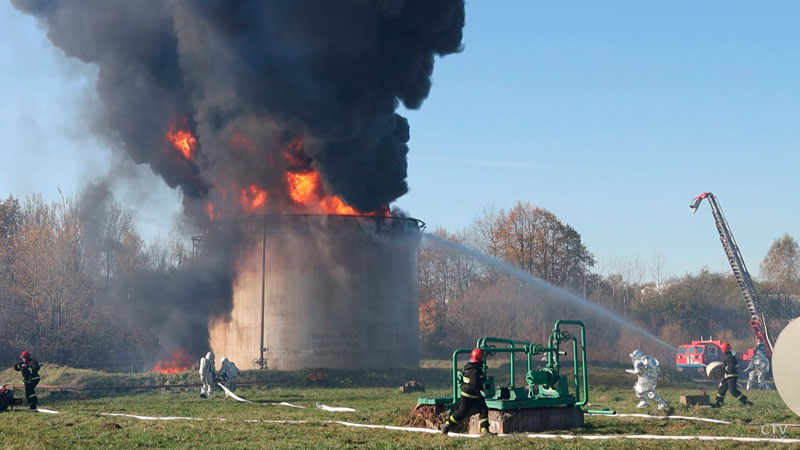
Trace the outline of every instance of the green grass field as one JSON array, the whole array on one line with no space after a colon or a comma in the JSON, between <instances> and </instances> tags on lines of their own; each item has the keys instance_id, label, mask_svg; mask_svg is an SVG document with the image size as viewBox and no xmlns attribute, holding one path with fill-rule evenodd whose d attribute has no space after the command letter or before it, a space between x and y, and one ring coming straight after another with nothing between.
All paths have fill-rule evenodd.
<instances>
[{"instance_id":1,"label":"green grass field","mask_svg":"<svg viewBox=\"0 0 800 450\"><path fill-rule=\"evenodd\" d=\"M600 441L529 438L525 436L469 438L413 432L349 427L331 421L343 421L362 424L404 426L416 402L417 394L401 394L397 386L414 378L429 387L426 396L444 396L448 394L449 371L441 366L415 370L359 371L328 371L322 386L313 386L304 372L247 371L241 380L262 382L267 384L241 387L236 393L256 403L240 403L224 397L221 392L207 401L198 397L199 389L176 388L168 389L66 392L40 391L41 407L59 411L59 415L19 411L0 413L0 442L3 448L387 448L679 448L794 448L797 444L761 443L721 441L666 441L619 439ZM751 438L771 438L773 429L761 425L770 422L800 424L800 419L785 407L775 391L747 392L756 406L742 407L728 397L728 405L718 410L689 408L678 404L679 396L705 391L713 396L714 386L685 380L671 372L666 372L658 390L672 406L671 414L712 418L734 422L728 425L673 419L622 418L587 415L585 427L579 430L551 432L555 434L588 435L682 435L737 436ZM119 375L50 366L44 366L42 385L97 386L141 386L197 382L195 372L172 375L150 374ZM635 378L623 372L623 367L593 367L590 372L590 403L625 413L659 412L637 410L631 387ZM108 416L107 413L190 417L204 420L150 421L118 416ZM326 412L315 407L315 402L355 408L356 412ZM18 374L8 370L0 372L0 382L19 382ZM786 428L785 438L800 439L800 427ZM307 407L303 409L270 405L279 401ZM283 420L303 423L276 423Z\"/></svg>"}]
</instances>

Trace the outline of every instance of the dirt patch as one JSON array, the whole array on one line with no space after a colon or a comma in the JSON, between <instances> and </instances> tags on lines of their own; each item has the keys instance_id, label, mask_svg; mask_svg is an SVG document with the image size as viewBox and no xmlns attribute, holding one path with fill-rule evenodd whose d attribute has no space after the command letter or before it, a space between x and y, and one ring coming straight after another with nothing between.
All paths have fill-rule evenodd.
<instances>
[{"instance_id":1,"label":"dirt patch","mask_svg":"<svg viewBox=\"0 0 800 450\"><path fill-rule=\"evenodd\" d=\"M448 419L448 411L443 405L431 405L417 404L406 419L402 421L404 426L421 427L433 429L439 429L443 423ZM450 431L457 432L465 432L467 428L467 423L465 421L452 427Z\"/></svg>"}]
</instances>

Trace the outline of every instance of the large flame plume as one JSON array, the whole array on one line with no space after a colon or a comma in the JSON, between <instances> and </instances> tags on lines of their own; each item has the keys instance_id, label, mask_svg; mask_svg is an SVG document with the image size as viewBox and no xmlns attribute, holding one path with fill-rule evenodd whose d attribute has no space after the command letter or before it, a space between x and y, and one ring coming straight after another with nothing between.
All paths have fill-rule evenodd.
<instances>
[{"instance_id":1,"label":"large flame plume","mask_svg":"<svg viewBox=\"0 0 800 450\"><path fill-rule=\"evenodd\" d=\"M360 211L344 202L339 196L326 194L320 173L312 168L313 160L304 153L303 138L293 138L283 145L283 158L277 161L270 157L267 164L272 171L283 171L279 183L274 183L272 188L265 182L256 182L243 185L233 182L226 188L212 188L210 194L205 196L204 214L211 221L217 220L223 217L221 210L226 210L228 218L277 212L348 215L379 215L390 216L390 211L388 205L369 212ZM186 159L191 160L196 157L197 140L189 130L171 125L165 136L170 145ZM244 160L256 158L258 153L250 140L241 133L236 133L229 141L231 153ZM240 193L238 197L228 202L228 190ZM238 208L231 207L234 202L238 204ZM185 119L179 123L187 124Z\"/></svg>"}]
</instances>

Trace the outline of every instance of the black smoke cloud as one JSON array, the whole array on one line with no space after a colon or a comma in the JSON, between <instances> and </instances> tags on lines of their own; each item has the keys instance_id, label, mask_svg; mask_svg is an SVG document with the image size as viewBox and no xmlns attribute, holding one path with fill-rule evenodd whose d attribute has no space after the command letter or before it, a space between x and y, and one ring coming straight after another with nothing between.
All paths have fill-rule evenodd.
<instances>
[{"instance_id":1,"label":"black smoke cloud","mask_svg":"<svg viewBox=\"0 0 800 450\"><path fill-rule=\"evenodd\" d=\"M216 189L246 183L273 189L282 187L281 136L287 132L304 137L304 151L324 179L325 188L361 211L377 211L407 192L406 176L409 133L407 120L395 113L400 101L408 108L418 108L428 94L435 56L460 51L464 19L464 0L238 0L11 0L15 7L43 20L50 40L68 55L99 67L97 89L106 111L105 122L135 163L147 164L172 187L180 186L190 207L193 199L209 196L220 202ZM199 138L198 156L189 162L165 145L164 136L170 125L183 120ZM245 159L230 148L235 133L245 134L256 154ZM187 214L199 216L202 208L187 207Z\"/></svg>"},{"instance_id":2,"label":"black smoke cloud","mask_svg":"<svg viewBox=\"0 0 800 450\"><path fill-rule=\"evenodd\" d=\"M464 7L461 0L10 0L17 9L40 19L51 41L67 55L98 67L97 93L104 109L98 128L136 163L147 165L170 186L182 190L185 215L206 226L209 201L225 218L241 213L238 191L251 184L270 192L270 203L279 209L289 203L284 173L298 160L284 157L288 142L302 141L300 160L321 174L324 190L363 212L379 211L407 192L408 122L395 112L401 101L407 108L418 108L429 93L435 57L461 51ZM208 244L219 247L205 259L193 261L168 279L154 278L140 282L139 316L158 330L164 341L201 353L208 342L207 319L230 311L234 236ZM165 140L170 127L188 127L199 143L190 160L184 157Z\"/></svg>"}]
</instances>

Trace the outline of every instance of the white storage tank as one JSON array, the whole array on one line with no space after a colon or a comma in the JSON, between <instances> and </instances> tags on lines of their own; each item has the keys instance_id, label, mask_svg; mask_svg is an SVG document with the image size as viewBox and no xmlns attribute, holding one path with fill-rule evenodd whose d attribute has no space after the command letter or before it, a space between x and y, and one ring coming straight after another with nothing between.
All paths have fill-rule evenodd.
<instances>
[{"instance_id":1,"label":"white storage tank","mask_svg":"<svg viewBox=\"0 0 800 450\"><path fill-rule=\"evenodd\" d=\"M209 326L213 351L234 361L242 368L266 367L279 370L291 370L309 368L366 368L419 366L417 250L424 225L416 219L369 216L284 215L249 219L236 224L241 235L234 267L233 308L229 318L213 320Z\"/></svg>"}]
</instances>

